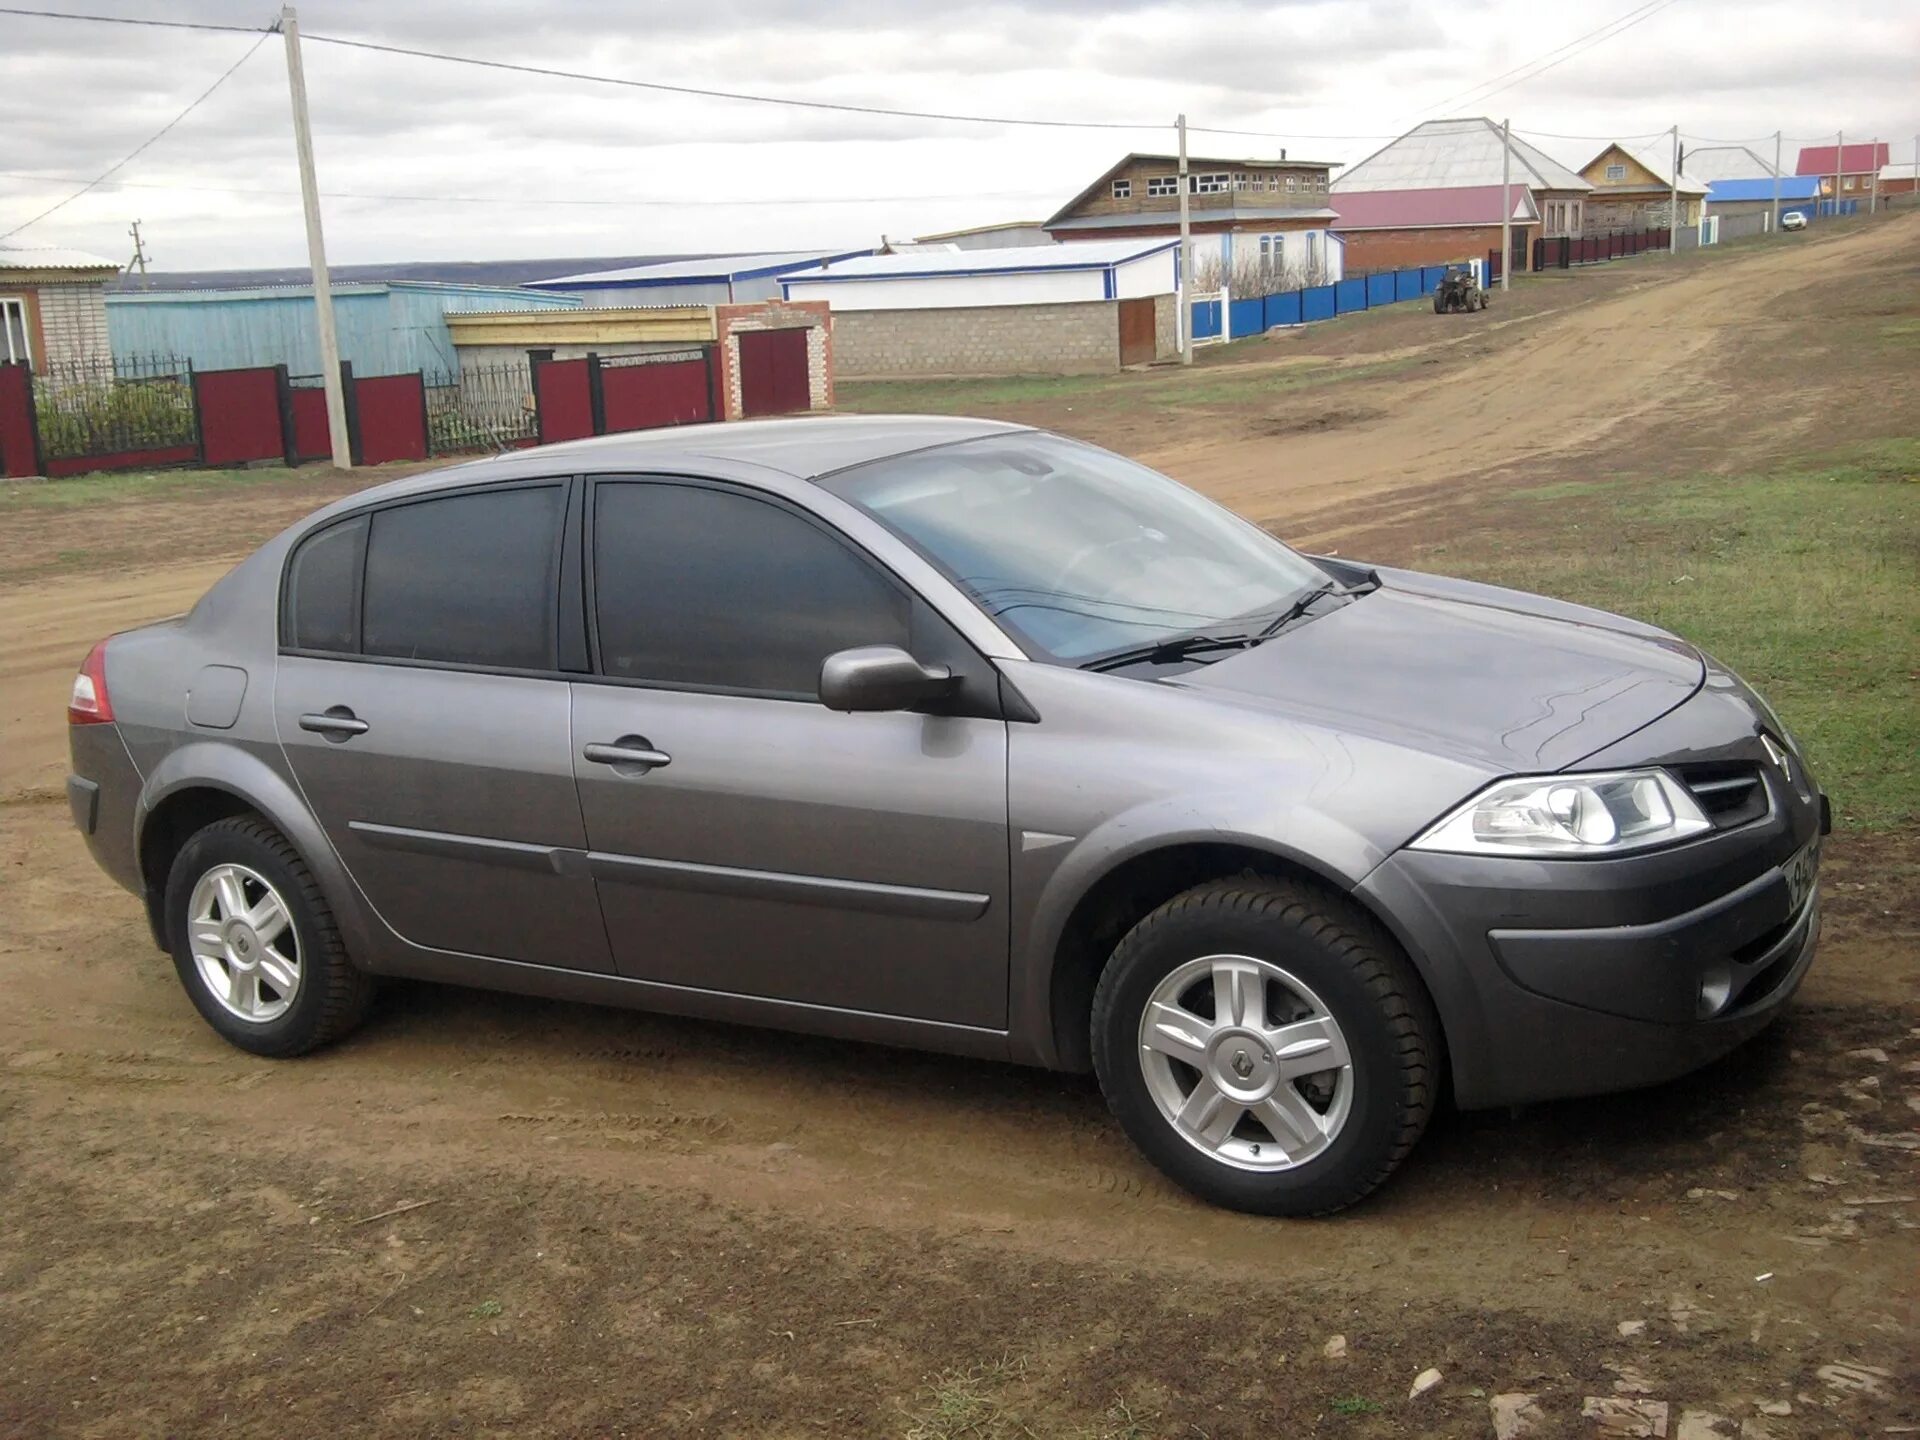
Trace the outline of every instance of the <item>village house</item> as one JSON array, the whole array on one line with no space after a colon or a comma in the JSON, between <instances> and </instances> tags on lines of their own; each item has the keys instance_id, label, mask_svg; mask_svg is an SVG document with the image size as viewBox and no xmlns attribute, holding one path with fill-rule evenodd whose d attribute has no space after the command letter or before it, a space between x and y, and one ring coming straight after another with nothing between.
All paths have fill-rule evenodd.
<instances>
[{"instance_id":1,"label":"village house","mask_svg":"<svg viewBox=\"0 0 1920 1440\"><path fill-rule=\"evenodd\" d=\"M1670 222L1682 227L1698 225L1709 187L1688 173L1683 161L1676 188L1672 183L1672 162L1611 142L1578 172L1594 187L1586 199L1584 225L1587 233L1628 232L1667 227L1677 199L1678 214Z\"/></svg>"},{"instance_id":2,"label":"village house","mask_svg":"<svg viewBox=\"0 0 1920 1440\"><path fill-rule=\"evenodd\" d=\"M1864 209L1876 194L1879 173L1891 160L1890 146L1884 142L1867 142L1803 147L1799 152L1795 169L1798 175L1817 178L1820 183L1820 196L1823 201L1859 201Z\"/></svg>"},{"instance_id":3,"label":"village house","mask_svg":"<svg viewBox=\"0 0 1920 1440\"><path fill-rule=\"evenodd\" d=\"M1526 190L1524 203L1516 196L1512 207L1514 268L1526 268L1533 238L1578 237L1585 232L1585 207L1594 185L1519 137L1504 142L1500 125L1483 116L1430 121L1419 125L1346 170L1334 185L1331 202L1339 218L1335 227L1347 242L1347 266L1356 269L1442 264L1497 249L1502 216L1501 183Z\"/></svg>"},{"instance_id":4,"label":"village house","mask_svg":"<svg viewBox=\"0 0 1920 1440\"><path fill-rule=\"evenodd\" d=\"M1334 213L1328 203L1332 162L1289 159L1283 151L1277 159L1188 158L1188 198L1195 289L1207 290L1231 280L1234 289L1249 294L1341 279L1340 248L1328 240ZM1122 158L1042 224L1056 242L1177 238L1179 231L1180 192L1177 155L1133 153Z\"/></svg>"},{"instance_id":5,"label":"village house","mask_svg":"<svg viewBox=\"0 0 1920 1440\"><path fill-rule=\"evenodd\" d=\"M63 367L112 363L105 300L107 283L120 272L115 261L74 249L0 245L0 363L21 363L40 371Z\"/></svg>"}]
</instances>

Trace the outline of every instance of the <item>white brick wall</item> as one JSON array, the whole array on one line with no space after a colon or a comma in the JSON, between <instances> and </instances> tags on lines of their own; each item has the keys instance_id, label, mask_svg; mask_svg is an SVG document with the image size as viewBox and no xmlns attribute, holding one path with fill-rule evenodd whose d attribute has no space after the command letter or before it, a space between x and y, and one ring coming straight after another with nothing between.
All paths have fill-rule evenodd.
<instances>
[{"instance_id":1,"label":"white brick wall","mask_svg":"<svg viewBox=\"0 0 1920 1440\"><path fill-rule=\"evenodd\" d=\"M1114 300L946 309L835 311L833 343L836 378L1094 373L1118 370L1118 307Z\"/></svg>"},{"instance_id":2,"label":"white brick wall","mask_svg":"<svg viewBox=\"0 0 1920 1440\"><path fill-rule=\"evenodd\" d=\"M98 282L66 284L43 284L38 287L38 301L47 354L44 359L49 367L78 363L111 363L111 349L107 325L104 285Z\"/></svg>"}]
</instances>

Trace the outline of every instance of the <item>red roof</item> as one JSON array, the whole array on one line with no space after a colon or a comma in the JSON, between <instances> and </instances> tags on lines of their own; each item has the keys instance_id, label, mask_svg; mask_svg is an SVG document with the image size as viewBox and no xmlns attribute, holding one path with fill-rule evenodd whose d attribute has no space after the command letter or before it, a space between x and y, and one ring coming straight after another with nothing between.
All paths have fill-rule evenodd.
<instances>
[{"instance_id":1,"label":"red roof","mask_svg":"<svg viewBox=\"0 0 1920 1440\"><path fill-rule=\"evenodd\" d=\"M1842 174L1876 172L1890 161L1890 146L1887 142L1846 144L1837 172ZM1799 153L1796 172L1799 176L1836 174L1836 146L1804 146Z\"/></svg>"},{"instance_id":2,"label":"red roof","mask_svg":"<svg viewBox=\"0 0 1920 1440\"><path fill-rule=\"evenodd\" d=\"M1332 194L1329 203L1340 217L1333 225L1334 230L1441 227L1498 224L1501 220L1500 185L1365 191ZM1515 183L1509 187L1516 220L1536 219L1525 185Z\"/></svg>"}]
</instances>

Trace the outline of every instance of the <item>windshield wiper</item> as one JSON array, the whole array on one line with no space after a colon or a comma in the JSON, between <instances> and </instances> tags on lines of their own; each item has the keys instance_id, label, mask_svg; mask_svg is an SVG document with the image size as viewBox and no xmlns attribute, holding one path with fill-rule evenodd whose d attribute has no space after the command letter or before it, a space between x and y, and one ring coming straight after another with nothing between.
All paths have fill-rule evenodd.
<instances>
[{"instance_id":1,"label":"windshield wiper","mask_svg":"<svg viewBox=\"0 0 1920 1440\"><path fill-rule=\"evenodd\" d=\"M1347 587L1331 581L1308 590L1255 631L1214 635L1202 634L1178 636L1107 655L1084 664L1079 668L1101 672L1147 663L1174 663L1197 655L1251 648L1271 638L1306 615L1313 605L1330 596L1349 598L1369 593L1379 585L1378 580L1369 580Z\"/></svg>"},{"instance_id":2,"label":"windshield wiper","mask_svg":"<svg viewBox=\"0 0 1920 1440\"><path fill-rule=\"evenodd\" d=\"M1083 664L1080 668L1096 672L1103 672L1146 663L1172 663L1202 654L1246 648L1259 642L1260 637L1250 633L1211 635L1202 634L1179 636L1106 655Z\"/></svg>"}]
</instances>

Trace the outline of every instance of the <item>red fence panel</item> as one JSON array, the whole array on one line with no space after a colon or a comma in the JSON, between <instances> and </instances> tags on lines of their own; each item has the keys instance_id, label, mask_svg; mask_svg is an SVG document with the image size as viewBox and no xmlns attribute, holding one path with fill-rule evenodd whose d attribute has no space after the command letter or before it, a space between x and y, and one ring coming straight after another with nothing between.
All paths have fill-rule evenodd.
<instances>
[{"instance_id":1,"label":"red fence panel","mask_svg":"<svg viewBox=\"0 0 1920 1440\"><path fill-rule=\"evenodd\" d=\"M332 451L325 392L322 387L299 386L291 389L291 411L293 422L293 447L297 461L331 460Z\"/></svg>"},{"instance_id":2,"label":"red fence panel","mask_svg":"<svg viewBox=\"0 0 1920 1440\"><path fill-rule=\"evenodd\" d=\"M428 432L423 375L417 373L360 378L352 380L358 452L354 462L368 465L403 460L425 460L428 456Z\"/></svg>"},{"instance_id":3,"label":"red fence panel","mask_svg":"<svg viewBox=\"0 0 1920 1440\"><path fill-rule=\"evenodd\" d=\"M604 430L609 433L705 421L714 418L708 357L704 354L692 359L640 362L640 357L602 359L599 364Z\"/></svg>"},{"instance_id":4,"label":"red fence panel","mask_svg":"<svg viewBox=\"0 0 1920 1440\"><path fill-rule=\"evenodd\" d=\"M203 461L210 466L242 464L253 460L278 459L293 464L291 425L286 423L282 401L287 385L285 367L256 368L193 372L193 388L200 419Z\"/></svg>"},{"instance_id":5,"label":"red fence panel","mask_svg":"<svg viewBox=\"0 0 1920 1440\"><path fill-rule=\"evenodd\" d=\"M537 360L532 362L533 387L536 404L538 438L544 444L586 437L595 434L594 411L587 359Z\"/></svg>"},{"instance_id":6,"label":"red fence panel","mask_svg":"<svg viewBox=\"0 0 1920 1440\"><path fill-rule=\"evenodd\" d=\"M23 363L0 363L0 477L21 477L39 475L42 471L30 370Z\"/></svg>"},{"instance_id":7,"label":"red fence panel","mask_svg":"<svg viewBox=\"0 0 1920 1440\"><path fill-rule=\"evenodd\" d=\"M742 411L746 417L787 414L810 409L808 330L802 327L758 331L734 330L738 341Z\"/></svg>"}]
</instances>

